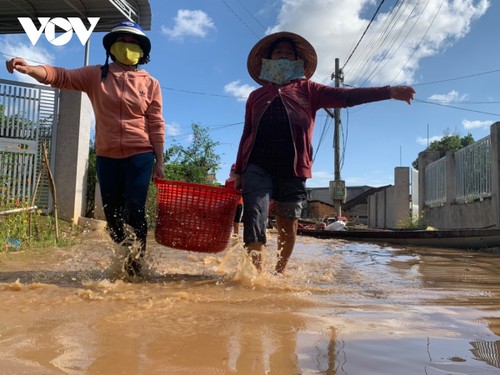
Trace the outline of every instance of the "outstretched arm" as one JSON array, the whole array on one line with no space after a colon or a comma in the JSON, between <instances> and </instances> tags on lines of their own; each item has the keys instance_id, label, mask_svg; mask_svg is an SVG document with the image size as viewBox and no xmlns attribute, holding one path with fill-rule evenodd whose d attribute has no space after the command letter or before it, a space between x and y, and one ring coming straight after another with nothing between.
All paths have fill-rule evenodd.
<instances>
[{"instance_id":1,"label":"outstretched arm","mask_svg":"<svg viewBox=\"0 0 500 375\"><path fill-rule=\"evenodd\" d=\"M406 101L409 105L411 102L414 98L415 91L412 87L408 86L391 86L390 89L390 97L393 99Z\"/></svg>"},{"instance_id":2,"label":"outstretched arm","mask_svg":"<svg viewBox=\"0 0 500 375\"><path fill-rule=\"evenodd\" d=\"M15 70L23 74L27 74L35 79L40 82L43 82L47 76L47 72L43 66L37 66L29 65L23 58L16 57L6 62L6 67L9 73L13 73Z\"/></svg>"}]
</instances>

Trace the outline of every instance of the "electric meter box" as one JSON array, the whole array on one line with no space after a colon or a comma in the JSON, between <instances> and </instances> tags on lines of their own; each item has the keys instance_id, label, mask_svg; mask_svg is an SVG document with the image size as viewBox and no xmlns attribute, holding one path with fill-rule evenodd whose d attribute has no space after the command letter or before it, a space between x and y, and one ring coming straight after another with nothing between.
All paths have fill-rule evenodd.
<instances>
[{"instance_id":1,"label":"electric meter box","mask_svg":"<svg viewBox=\"0 0 500 375\"><path fill-rule=\"evenodd\" d=\"M343 180L337 180L335 181L330 181L329 190L330 196L334 202L336 201L340 201L345 204L346 198L346 194L345 181Z\"/></svg>"}]
</instances>

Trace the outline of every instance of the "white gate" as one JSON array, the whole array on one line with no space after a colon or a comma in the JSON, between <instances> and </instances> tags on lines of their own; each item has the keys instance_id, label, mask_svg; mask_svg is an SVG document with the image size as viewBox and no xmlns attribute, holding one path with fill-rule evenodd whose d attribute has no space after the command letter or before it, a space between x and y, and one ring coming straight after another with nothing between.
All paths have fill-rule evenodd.
<instances>
[{"instance_id":1,"label":"white gate","mask_svg":"<svg viewBox=\"0 0 500 375\"><path fill-rule=\"evenodd\" d=\"M7 207L20 202L35 203L42 211L51 212L53 204L48 182L48 174L44 173L43 164L42 144L45 143L49 157L50 164L54 166L55 144L55 138L58 113L58 106L59 90L46 86L4 80L0 79L0 204Z\"/></svg>"}]
</instances>

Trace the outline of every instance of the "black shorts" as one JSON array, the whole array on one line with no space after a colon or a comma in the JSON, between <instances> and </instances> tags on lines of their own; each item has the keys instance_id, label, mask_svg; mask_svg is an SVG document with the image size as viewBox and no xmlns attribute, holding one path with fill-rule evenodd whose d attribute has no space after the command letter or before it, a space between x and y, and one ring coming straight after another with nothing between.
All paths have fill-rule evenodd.
<instances>
[{"instance_id":1,"label":"black shorts","mask_svg":"<svg viewBox=\"0 0 500 375\"><path fill-rule=\"evenodd\" d=\"M274 206L273 215L288 218L300 218L303 202L307 199L306 185L305 187L306 179L294 177L285 178L281 177L273 177L263 169L250 163L242 174L242 192L244 208L243 218L244 230L244 242L247 243L257 242L266 243L266 229L269 209L270 198L274 200Z\"/></svg>"}]
</instances>

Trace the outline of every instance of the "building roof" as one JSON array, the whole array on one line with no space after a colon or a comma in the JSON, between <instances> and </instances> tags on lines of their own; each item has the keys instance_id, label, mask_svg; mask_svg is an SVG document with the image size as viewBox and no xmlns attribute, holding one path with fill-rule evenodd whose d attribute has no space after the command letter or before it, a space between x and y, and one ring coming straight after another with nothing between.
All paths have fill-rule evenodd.
<instances>
[{"instance_id":1,"label":"building roof","mask_svg":"<svg viewBox=\"0 0 500 375\"><path fill-rule=\"evenodd\" d=\"M0 0L0 34L16 34L25 32L17 18L20 17L30 17L35 23L38 17L60 17L64 18L71 17L78 17L84 19L91 17L101 17L94 30L96 32L107 32L118 22L128 18L138 23L145 30L151 30L151 12L149 0Z\"/></svg>"},{"instance_id":2,"label":"building roof","mask_svg":"<svg viewBox=\"0 0 500 375\"><path fill-rule=\"evenodd\" d=\"M342 207L344 210L348 210L357 205L362 203L366 203L367 198L371 195L375 194L375 193L387 188L391 186L392 185L386 185L381 187L371 188L363 193L356 196L352 199L343 204Z\"/></svg>"}]
</instances>

